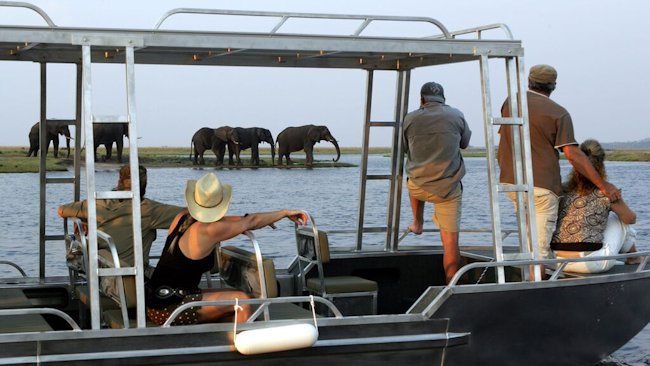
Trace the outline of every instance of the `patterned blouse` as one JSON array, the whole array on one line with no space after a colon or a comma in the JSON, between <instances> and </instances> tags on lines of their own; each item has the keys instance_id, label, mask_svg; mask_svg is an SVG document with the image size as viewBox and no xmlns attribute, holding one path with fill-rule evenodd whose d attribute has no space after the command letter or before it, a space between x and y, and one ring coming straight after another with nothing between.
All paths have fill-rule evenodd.
<instances>
[{"instance_id":1,"label":"patterned blouse","mask_svg":"<svg viewBox=\"0 0 650 366\"><path fill-rule=\"evenodd\" d=\"M602 194L597 188L591 193L585 196L580 196L575 192L570 192L561 197L558 218L557 227L552 240L553 243L565 243L569 244L578 243L602 243L603 239L603 234L606 227L610 210L610 200Z\"/></svg>"}]
</instances>

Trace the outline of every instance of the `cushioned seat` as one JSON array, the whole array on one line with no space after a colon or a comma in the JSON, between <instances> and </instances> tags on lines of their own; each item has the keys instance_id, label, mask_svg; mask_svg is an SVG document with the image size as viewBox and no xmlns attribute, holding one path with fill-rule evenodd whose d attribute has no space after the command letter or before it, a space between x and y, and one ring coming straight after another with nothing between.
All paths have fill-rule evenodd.
<instances>
[{"instance_id":1,"label":"cushioned seat","mask_svg":"<svg viewBox=\"0 0 650 366\"><path fill-rule=\"evenodd\" d=\"M367 314L368 308L371 314L376 314L377 306L378 284L374 281L356 276L327 276L323 266L330 261L329 244L327 233L316 229L312 219L312 228L296 226L296 236L298 255L298 264L303 290L323 297L332 300L337 306L342 305L343 299L337 304L336 298L342 298L364 300L366 305L370 303L370 306L359 306L365 309L360 311L353 304L348 315L356 315Z\"/></svg>"},{"instance_id":2,"label":"cushioned seat","mask_svg":"<svg viewBox=\"0 0 650 366\"><path fill-rule=\"evenodd\" d=\"M376 282L355 276L338 276L334 277L324 277L324 288L326 293L343 293L366 292L378 291L378 287ZM307 287L313 291L320 291L321 287L320 279L317 277L307 278Z\"/></svg>"}]
</instances>

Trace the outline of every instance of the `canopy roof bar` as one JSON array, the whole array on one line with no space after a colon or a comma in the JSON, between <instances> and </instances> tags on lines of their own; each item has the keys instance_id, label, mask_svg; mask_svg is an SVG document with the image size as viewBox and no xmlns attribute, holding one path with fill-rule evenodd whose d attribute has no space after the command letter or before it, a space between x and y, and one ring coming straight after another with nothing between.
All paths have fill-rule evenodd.
<instances>
[{"instance_id":1,"label":"canopy roof bar","mask_svg":"<svg viewBox=\"0 0 650 366\"><path fill-rule=\"evenodd\" d=\"M524 56L520 41L513 40L507 25L495 24L452 32L435 19L424 17L313 14L243 11L180 8L169 11L161 18L154 29L79 28L56 26L40 8L21 2L0 1L0 7L24 7L37 12L46 20L48 26L0 26L0 60L8 60L62 63L79 63L82 45L92 45L92 63L122 63L125 57L115 49L122 47L134 47L136 64L201 65L278 67L334 68L373 70L407 70L426 66L478 60L479 56L502 57ZM261 17L276 17L280 19L270 32L239 32L176 30L159 29L166 19L178 13L208 14ZM352 35L297 34L279 32L287 20L291 18L359 21L360 25ZM378 21L401 22L419 22L433 25L441 34L432 37L386 36L368 36L362 34L371 23ZM504 39L481 40L481 31L503 29ZM476 39L457 39L456 36L476 34Z\"/></svg>"},{"instance_id":2,"label":"canopy roof bar","mask_svg":"<svg viewBox=\"0 0 650 366\"><path fill-rule=\"evenodd\" d=\"M164 21L173 15L178 14L194 14L215 15L238 16L261 17L277 17L281 18L279 21L268 34L276 34L283 25L291 18L304 19L350 20L359 20L363 22L351 36L356 37L360 36L370 23L374 21L411 22L424 23L428 23L433 25L441 31L444 38L452 38L449 32L443 24L433 18L423 17L389 16L363 15L341 15L310 13L294 13L272 12L246 11L211 9L183 8L169 10L156 24L154 29L158 30Z\"/></svg>"},{"instance_id":3,"label":"canopy roof bar","mask_svg":"<svg viewBox=\"0 0 650 366\"><path fill-rule=\"evenodd\" d=\"M29 3L23 2L4 1L0 1L0 7L12 7L25 8L33 11L39 14L45 21L50 27L57 27L45 11L44 11L39 7Z\"/></svg>"}]
</instances>

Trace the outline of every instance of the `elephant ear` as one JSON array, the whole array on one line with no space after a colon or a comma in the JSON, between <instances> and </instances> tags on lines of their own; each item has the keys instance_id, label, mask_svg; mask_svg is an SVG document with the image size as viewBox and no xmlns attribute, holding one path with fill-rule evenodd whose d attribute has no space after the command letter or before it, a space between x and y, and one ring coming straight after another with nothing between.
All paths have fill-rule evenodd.
<instances>
[{"instance_id":1,"label":"elephant ear","mask_svg":"<svg viewBox=\"0 0 650 366\"><path fill-rule=\"evenodd\" d=\"M314 142L317 142L321 140L320 136L321 136L320 128L316 126L309 128L309 130L307 132L307 139Z\"/></svg>"}]
</instances>

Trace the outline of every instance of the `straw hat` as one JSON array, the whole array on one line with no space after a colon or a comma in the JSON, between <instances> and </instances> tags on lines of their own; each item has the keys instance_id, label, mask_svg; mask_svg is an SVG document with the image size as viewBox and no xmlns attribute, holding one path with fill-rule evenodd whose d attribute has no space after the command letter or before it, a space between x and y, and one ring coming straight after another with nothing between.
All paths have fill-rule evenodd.
<instances>
[{"instance_id":1,"label":"straw hat","mask_svg":"<svg viewBox=\"0 0 650 366\"><path fill-rule=\"evenodd\" d=\"M188 180L185 193L186 203L191 216L199 222L208 223L215 222L224 216L229 208L232 192L232 186L227 184L222 184L214 173L209 173L197 180Z\"/></svg>"}]
</instances>

